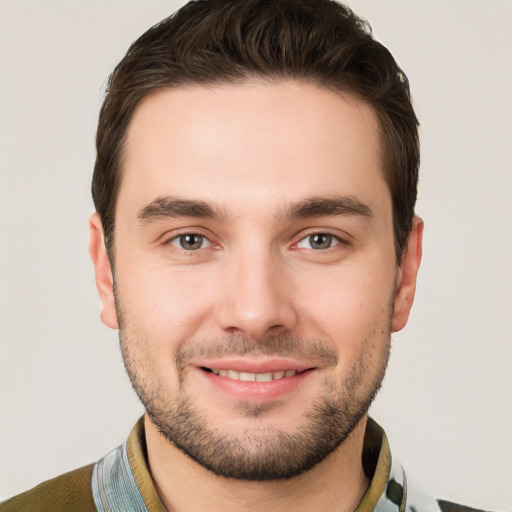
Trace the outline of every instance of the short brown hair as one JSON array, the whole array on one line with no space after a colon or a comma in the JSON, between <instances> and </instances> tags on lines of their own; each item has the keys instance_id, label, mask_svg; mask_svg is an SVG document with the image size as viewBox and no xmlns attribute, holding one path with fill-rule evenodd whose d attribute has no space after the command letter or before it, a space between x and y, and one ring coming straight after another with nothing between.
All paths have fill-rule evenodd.
<instances>
[{"instance_id":1,"label":"short brown hair","mask_svg":"<svg viewBox=\"0 0 512 512\"><path fill-rule=\"evenodd\" d=\"M117 195L122 178L122 153L128 127L135 110L142 99L154 90L192 84L235 83L255 77L272 80L295 79L314 83L332 90L353 94L372 106L379 120L385 178L392 196L394 232L396 258L399 262L411 228L416 199L419 163L418 122L412 106L407 78L386 48L372 37L370 26L347 7L332 0L197 0L188 3L174 14L151 28L133 43L110 77L105 99L100 113L97 134L97 155L92 184L92 193L96 209L102 220L107 248L111 257Z\"/></svg>"}]
</instances>

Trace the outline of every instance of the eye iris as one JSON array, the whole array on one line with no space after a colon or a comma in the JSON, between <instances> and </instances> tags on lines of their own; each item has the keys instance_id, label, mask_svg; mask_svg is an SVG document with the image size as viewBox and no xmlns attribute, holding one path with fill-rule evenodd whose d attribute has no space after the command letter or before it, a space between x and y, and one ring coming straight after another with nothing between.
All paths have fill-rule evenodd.
<instances>
[{"instance_id":1,"label":"eye iris","mask_svg":"<svg viewBox=\"0 0 512 512\"><path fill-rule=\"evenodd\" d=\"M332 242L332 236L327 234L319 233L310 236L310 244L313 249L325 249L330 247Z\"/></svg>"},{"instance_id":2,"label":"eye iris","mask_svg":"<svg viewBox=\"0 0 512 512\"><path fill-rule=\"evenodd\" d=\"M180 236L180 243L181 247L187 250L193 250L198 249L202 246L203 240L203 236L195 234L189 234Z\"/></svg>"}]
</instances>

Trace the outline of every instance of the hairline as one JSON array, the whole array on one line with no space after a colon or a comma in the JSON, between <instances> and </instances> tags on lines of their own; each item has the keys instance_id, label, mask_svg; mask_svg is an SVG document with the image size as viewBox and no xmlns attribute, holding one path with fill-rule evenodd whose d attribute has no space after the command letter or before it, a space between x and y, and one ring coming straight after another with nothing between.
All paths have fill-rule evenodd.
<instances>
[{"instance_id":1,"label":"hairline","mask_svg":"<svg viewBox=\"0 0 512 512\"><path fill-rule=\"evenodd\" d=\"M246 73L238 77L219 77L207 80L199 80L188 79L160 85L149 88L132 107L129 118L119 143L116 173L116 184L114 190L113 207L109 232L105 234L105 242L108 256L113 269L115 264L115 231L116 221L117 203L126 168L128 135L136 112L147 99L163 91L182 90L198 88L209 89L250 84L275 85L290 83L311 85L334 93L346 100L356 100L369 107L377 125L378 135L378 155L380 159L382 175L391 196L392 206L393 235L394 241L397 265L400 263L405 246L398 247L395 230L395 209L393 192L388 178L390 165L388 152L386 148L386 138L382 116L377 105L370 101L348 84L342 84L336 85L306 74L302 76L295 76L291 73L273 74L272 75L247 71Z\"/></svg>"}]
</instances>

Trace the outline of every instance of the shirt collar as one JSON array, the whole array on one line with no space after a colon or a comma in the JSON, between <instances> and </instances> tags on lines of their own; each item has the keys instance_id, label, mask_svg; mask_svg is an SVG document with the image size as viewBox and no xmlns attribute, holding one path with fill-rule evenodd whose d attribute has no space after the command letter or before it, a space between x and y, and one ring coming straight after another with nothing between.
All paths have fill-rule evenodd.
<instances>
[{"instance_id":1,"label":"shirt collar","mask_svg":"<svg viewBox=\"0 0 512 512\"><path fill-rule=\"evenodd\" d=\"M145 512L167 512L157 493L149 470L143 416L135 425L125 443L112 451L95 464L92 477L93 496L99 512L107 511L138 510ZM382 428L369 417L365 433L363 455L363 466L371 483L354 512L405 512L407 500L407 484L404 472L398 463L393 463L387 438Z\"/></svg>"}]
</instances>

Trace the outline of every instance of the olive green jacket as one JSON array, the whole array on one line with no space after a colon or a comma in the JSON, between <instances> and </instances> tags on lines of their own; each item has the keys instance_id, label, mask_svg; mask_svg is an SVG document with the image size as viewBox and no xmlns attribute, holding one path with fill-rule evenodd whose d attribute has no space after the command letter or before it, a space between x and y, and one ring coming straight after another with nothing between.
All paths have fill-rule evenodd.
<instances>
[{"instance_id":1,"label":"olive green jacket","mask_svg":"<svg viewBox=\"0 0 512 512\"><path fill-rule=\"evenodd\" d=\"M113 450L99 461L45 482L30 490L12 498L0 504L0 512L157 512L166 512L153 484L148 466L143 417L134 427L126 443ZM474 509L446 501L437 499L419 490L408 483L404 471L398 463L392 460L387 439L385 433L373 420L369 419L365 435L363 455L363 466L370 480L370 484L355 512L479 512Z\"/></svg>"}]
</instances>

